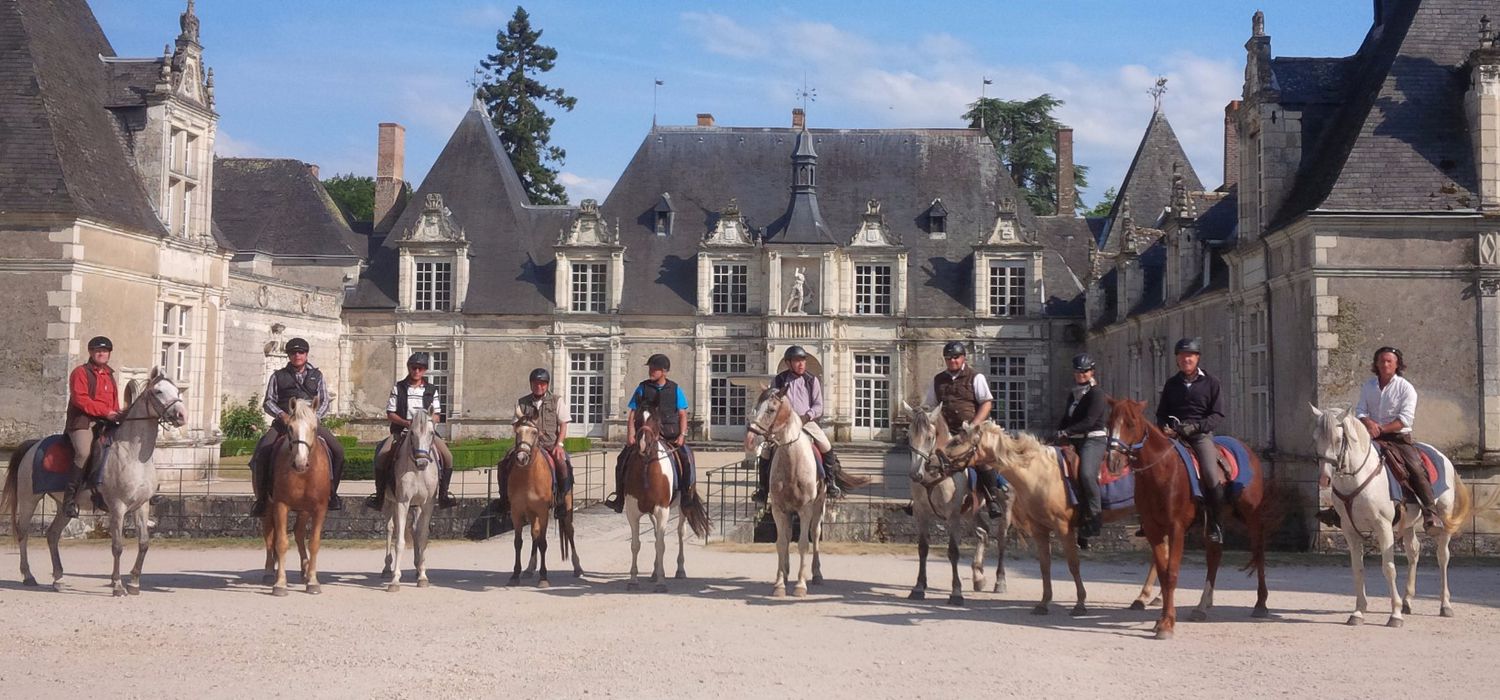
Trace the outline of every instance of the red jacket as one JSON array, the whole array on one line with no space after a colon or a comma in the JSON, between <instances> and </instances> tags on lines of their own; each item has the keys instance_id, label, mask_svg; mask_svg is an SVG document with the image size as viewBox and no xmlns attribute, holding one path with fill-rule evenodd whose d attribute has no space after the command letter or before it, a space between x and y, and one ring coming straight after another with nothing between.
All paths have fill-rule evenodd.
<instances>
[{"instance_id":1,"label":"red jacket","mask_svg":"<svg viewBox=\"0 0 1500 700\"><path fill-rule=\"evenodd\" d=\"M87 429L94 419L101 419L118 410L118 391L113 369L106 365L96 366L90 362L79 366L72 371L69 381L70 395L67 417L68 430Z\"/></svg>"}]
</instances>

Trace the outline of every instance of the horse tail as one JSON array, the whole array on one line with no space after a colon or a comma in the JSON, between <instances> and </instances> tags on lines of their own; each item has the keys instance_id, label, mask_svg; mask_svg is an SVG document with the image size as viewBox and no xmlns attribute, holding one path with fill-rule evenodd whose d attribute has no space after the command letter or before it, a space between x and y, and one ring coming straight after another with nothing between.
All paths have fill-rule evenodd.
<instances>
[{"instance_id":1,"label":"horse tail","mask_svg":"<svg viewBox=\"0 0 1500 700\"><path fill-rule=\"evenodd\" d=\"M1241 569L1249 575L1266 568L1266 552L1269 545L1268 538L1271 533L1276 531L1288 512L1287 504L1282 495L1282 490L1277 479L1271 478L1264 470L1259 458L1252 453L1252 463L1262 487L1260 503L1256 505L1257 514L1246 522L1248 528L1258 528L1259 532L1250 532L1251 542L1251 557ZM1260 546L1253 546L1258 542Z\"/></svg>"},{"instance_id":2,"label":"horse tail","mask_svg":"<svg viewBox=\"0 0 1500 700\"><path fill-rule=\"evenodd\" d=\"M706 538L712 529L712 522L708 515L706 507L694 486L686 492L680 502L681 516L687 520L689 526L697 537Z\"/></svg>"},{"instance_id":3,"label":"horse tail","mask_svg":"<svg viewBox=\"0 0 1500 700\"><path fill-rule=\"evenodd\" d=\"M861 488L872 483L872 478L868 476L851 474L845 470L838 470L835 474L835 480L841 489Z\"/></svg>"},{"instance_id":4,"label":"horse tail","mask_svg":"<svg viewBox=\"0 0 1500 700\"><path fill-rule=\"evenodd\" d=\"M1454 504L1452 509L1448 515L1444 516L1444 523L1445 529L1449 535L1456 534L1461 528L1472 512L1472 496L1469 490L1459 477L1455 468L1453 476Z\"/></svg>"},{"instance_id":5,"label":"horse tail","mask_svg":"<svg viewBox=\"0 0 1500 700\"><path fill-rule=\"evenodd\" d=\"M561 557L564 562L570 557L570 552L574 545L574 531L573 512L570 510L564 512L562 517L558 519L559 537L561 544Z\"/></svg>"},{"instance_id":6,"label":"horse tail","mask_svg":"<svg viewBox=\"0 0 1500 700\"><path fill-rule=\"evenodd\" d=\"M20 525L18 521L18 506L19 468L26 455L39 440L29 440L20 444L11 455L3 491L0 491L0 511L9 511L13 534L20 532Z\"/></svg>"}]
</instances>

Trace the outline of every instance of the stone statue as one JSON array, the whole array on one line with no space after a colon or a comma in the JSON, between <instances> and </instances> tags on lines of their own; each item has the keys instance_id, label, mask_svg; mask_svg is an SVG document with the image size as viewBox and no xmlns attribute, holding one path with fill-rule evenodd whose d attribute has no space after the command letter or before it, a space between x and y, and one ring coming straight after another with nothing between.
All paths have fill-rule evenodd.
<instances>
[{"instance_id":1,"label":"stone statue","mask_svg":"<svg viewBox=\"0 0 1500 700\"><path fill-rule=\"evenodd\" d=\"M791 292L787 300L784 310L785 314L806 314L804 307L806 299L805 276L802 266L797 266L794 270L794 279Z\"/></svg>"}]
</instances>

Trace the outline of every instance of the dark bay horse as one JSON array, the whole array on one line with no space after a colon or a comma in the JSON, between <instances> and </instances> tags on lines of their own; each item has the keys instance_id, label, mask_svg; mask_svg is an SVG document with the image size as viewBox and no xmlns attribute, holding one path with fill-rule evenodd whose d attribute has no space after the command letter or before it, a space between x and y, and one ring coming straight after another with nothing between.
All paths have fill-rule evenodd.
<instances>
[{"instance_id":1,"label":"dark bay horse","mask_svg":"<svg viewBox=\"0 0 1500 700\"><path fill-rule=\"evenodd\" d=\"M1135 476L1136 505L1162 586L1163 612L1155 628L1156 639L1172 638L1176 620L1175 595L1186 533L1199 519L1192 493L1188 470L1170 438L1144 415L1145 402L1110 398L1109 450L1129 461ZM1251 470L1250 481L1232 502L1232 511L1244 523L1249 535L1251 558L1245 569L1254 569L1258 579L1257 600L1251 616L1258 618L1268 617L1265 571L1265 537L1269 522L1268 510L1272 501L1269 482L1256 454L1248 451L1249 463L1239 468ZM1222 544L1206 542L1207 578L1199 604L1190 616L1195 621L1206 620L1208 611L1212 606L1215 582L1222 555Z\"/></svg>"},{"instance_id":2,"label":"dark bay horse","mask_svg":"<svg viewBox=\"0 0 1500 700\"><path fill-rule=\"evenodd\" d=\"M274 485L270 500L271 505L262 521L267 554L264 581L273 585L272 592L274 596L287 596L286 560L288 519L291 513L296 512L295 534L306 592L310 594L322 593L317 576L317 560L331 487L331 463L329 451L317 436L318 422L315 403L293 398L287 413L290 417L286 437L275 443L272 462Z\"/></svg>"},{"instance_id":3,"label":"dark bay horse","mask_svg":"<svg viewBox=\"0 0 1500 700\"><path fill-rule=\"evenodd\" d=\"M547 455L538 446L540 435L534 415L517 408L513 428L516 441L501 466L500 472L507 475L507 486L510 497L510 512L514 534L515 559L513 573L508 585L518 585L523 575L521 560L524 530L530 529L532 541L530 564L524 573L528 576L540 564L538 587L545 588L550 586L546 564L547 531L553 508L556 480ZM574 576L579 576L583 573L574 542L571 495L559 520L559 533L564 561L571 555Z\"/></svg>"}]
</instances>

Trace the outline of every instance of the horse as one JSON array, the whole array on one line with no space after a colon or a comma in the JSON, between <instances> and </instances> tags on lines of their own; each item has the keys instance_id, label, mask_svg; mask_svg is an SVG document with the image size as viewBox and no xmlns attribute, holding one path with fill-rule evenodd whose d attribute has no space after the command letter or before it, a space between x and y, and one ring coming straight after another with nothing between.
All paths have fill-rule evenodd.
<instances>
[{"instance_id":1,"label":"horse","mask_svg":"<svg viewBox=\"0 0 1500 700\"><path fill-rule=\"evenodd\" d=\"M1144 415L1145 401L1110 398L1109 451L1128 460L1135 475L1136 502L1145 535L1152 548L1153 562L1161 580L1163 607L1162 615L1154 629L1157 640L1173 637L1176 622L1175 595L1186 533L1197 518L1189 472L1170 438ZM1248 531L1251 557L1245 568L1257 574L1257 599L1251 617L1268 618L1265 564L1266 532L1270 524L1269 507L1274 501L1271 486L1255 453L1247 450L1248 463L1239 466L1250 471L1248 483L1225 511L1239 516ZM1195 621L1206 620L1213 603L1214 588L1223 546L1206 539L1207 578L1199 603L1189 617ZM1219 468L1215 464L1203 468Z\"/></svg>"},{"instance_id":2,"label":"horse","mask_svg":"<svg viewBox=\"0 0 1500 700\"><path fill-rule=\"evenodd\" d=\"M113 439L107 448L98 445L92 457L98 485L84 485L98 491L107 504L114 565L111 580L113 596L138 595L143 562L149 547L149 501L155 493L157 484L153 456L160 428L164 424L182 428L188 421L182 395L177 387L159 368L153 367L146 381L133 380L126 387L126 409L120 424L107 432ZM50 495L57 504L61 502L60 492L33 493L33 471L39 439L22 443L12 454L4 489L0 496L0 510L10 510L12 527L20 552L20 569L24 585L37 586L29 566L27 545L32 517L42 497ZM65 590L59 544L63 530L71 519L59 508L46 532L53 565L53 587L57 592ZM138 551L129 584L122 584L119 566L124 545L124 520L133 515L138 540Z\"/></svg>"},{"instance_id":3,"label":"horse","mask_svg":"<svg viewBox=\"0 0 1500 700\"><path fill-rule=\"evenodd\" d=\"M631 525L632 562L627 590L639 589L638 570L638 555L640 548L640 520L643 515L650 515L655 534L655 561L651 578L655 592L666 592L664 565L665 548L665 532L673 504L679 506L678 537L679 545L675 578L686 579L684 548L684 526L690 527L697 536L706 538L712 526L701 498L679 499L676 474L670 457L672 448L662 440L659 418L649 410L642 410L642 426L635 445L629 448L622 489L625 495L625 517ZM513 502L516 497L512 490Z\"/></svg>"},{"instance_id":4,"label":"horse","mask_svg":"<svg viewBox=\"0 0 1500 700\"><path fill-rule=\"evenodd\" d=\"M317 560L331 485L330 452L318 438L317 403L294 398L289 403L286 435L275 443L272 454L273 484L269 508L262 520L266 552L264 583L272 585L272 595L279 597L288 595L286 574L287 530L290 512L297 513L294 526L302 576L307 594L321 594L321 588L317 575Z\"/></svg>"},{"instance_id":5,"label":"horse","mask_svg":"<svg viewBox=\"0 0 1500 700\"><path fill-rule=\"evenodd\" d=\"M1391 611L1387 627L1402 627L1403 615L1411 612L1410 601L1414 597L1420 549L1417 530L1422 518L1419 503L1393 501L1386 479L1379 478L1387 469L1365 427L1347 410L1340 415L1310 405L1316 420L1314 434L1318 460L1330 479L1336 509L1349 550L1356 597L1356 608L1346 622L1350 625L1362 625L1367 605L1364 580L1363 543L1372 538L1381 551L1382 570L1386 579L1391 601ZM1453 617L1448 581L1449 543L1472 511L1471 496L1448 458L1434 449L1441 459L1438 467L1450 488L1435 499L1434 507L1444 524L1433 533L1439 568L1441 617ZM1404 596L1398 599L1395 562L1395 536L1399 532L1404 543L1408 567L1407 583Z\"/></svg>"},{"instance_id":6,"label":"horse","mask_svg":"<svg viewBox=\"0 0 1500 700\"><path fill-rule=\"evenodd\" d=\"M388 581L387 592L400 591L401 572L400 561L409 535L413 543L413 558L417 587L424 588L429 585L426 567L426 550L438 487L438 461L434 457L433 446L435 431L430 414L419 410L414 415L400 451L389 455L391 474L391 492L383 500L387 537L385 562L381 579ZM415 515L410 514L415 507Z\"/></svg>"},{"instance_id":7,"label":"horse","mask_svg":"<svg viewBox=\"0 0 1500 700\"><path fill-rule=\"evenodd\" d=\"M556 480L549 459L537 445L540 435L534 415L517 407L514 425L515 443L500 467L500 473L508 475L507 489L510 496L510 512L514 533L515 561L513 574L507 585L518 585L522 577L521 558L523 531L529 526L532 542L530 563L524 573L527 577L535 570L540 560L539 588L550 587L545 559L547 547L547 529L553 508ZM559 533L564 561L571 556L574 576L581 576L583 572L574 543L571 494L568 494L559 522Z\"/></svg>"},{"instance_id":8,"label":"horse","mask_svg":"<svg viewBox=\"0 0 1500 700\"><path fill-rule=\"evenodd\" d=\"M956 469L966 465L989 464L1010 483L1012 491L1008 513L1013 525L1020 528L1035 545L1043 584L1042 599L1033 607L1032 614L1048 615L1053 595L1051 569L1051 536L1055 533L1062 543L1070 574L1075 582L1076 602L1069 614L1076 616L1087 614L1087 594L1081 575L1078 544L1074 532L1079 522L1078 508L1068 503L1066 486L1058 463L1057 452L1028 433L1011 435L998 425L988 423L972 429L959 440L951 443L944 453ZM1145 583L1130 609L1143 609L1152 597L1155 568L1149 571ZM1131 513L1131 509L1115 509L1101 514L1106 521L1119 520ZM1077 460L1071 447L1063 447L1064 459Z\"/></svg>"},{"instance_id":9,"label":"horse","mask_svg":"<svg viewBox=\"0 0 1500 700\"><path fill-rule=\"evenodd\" d=\"M965 532L972 532L977 540L972 561L972 584L975 593L985 589L984 565L987 540L993 536L997 547L997 569L992 591L999 594L1006 591L1004 560L1010 517L1011 499L1007 497L1003 506L1006 516L992 520L983 508L976 507L970 514L962 509L972 494L964 470L950 475L930 472L935 455L939 456L950 440L947 425L941 416L941 406L926 411L902 402L909 421L908 446L912 454L909 475L911 483L912 509L918 535L919 571L917 582L907 597L912 600L924 600L927 587L927 563L931 522L940 519L945 523L949 542L947 551L952 571L952 585L948 604L963 606L963 588L958 571L960 541Z\"/></svg>"}]
</instances>

